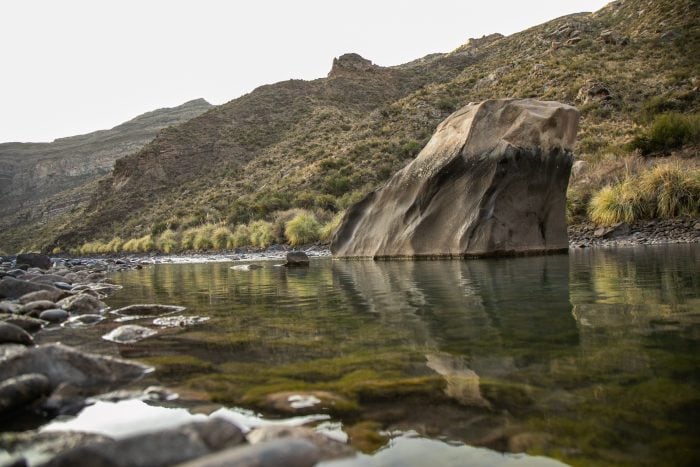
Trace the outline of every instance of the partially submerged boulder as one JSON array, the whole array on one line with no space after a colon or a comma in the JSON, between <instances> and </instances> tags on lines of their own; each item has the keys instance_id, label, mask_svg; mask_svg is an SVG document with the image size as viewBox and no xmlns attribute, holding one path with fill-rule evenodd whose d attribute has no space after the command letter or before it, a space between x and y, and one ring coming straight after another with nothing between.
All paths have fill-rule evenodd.
<instances>
[{"instance_id":1,"label":"partially submerged boulder","mask_svg":"<svg viewBox=\"0 0 700 467\"><path fill-rule=\"evenodd\" d=\"M571 151L575 139L579 114L575 108L564 104L526 99L502 99L467 105L442 122L431 139L415 160L393 176L385 186L367 195L363 200L349 208L331 242L331 251L335 256L380 258L399 257L460 257L564 251L568 248L565 196L573 159Z\"/></svg>"}]
</instances>

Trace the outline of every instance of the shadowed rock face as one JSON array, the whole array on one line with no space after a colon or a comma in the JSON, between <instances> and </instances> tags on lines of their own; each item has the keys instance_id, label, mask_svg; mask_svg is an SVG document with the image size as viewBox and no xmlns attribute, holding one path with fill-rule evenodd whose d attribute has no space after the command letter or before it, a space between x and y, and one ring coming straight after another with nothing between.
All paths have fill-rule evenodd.
<instances>
[{"instance_id":1,"label":"shadowed rock face","mask_svg":"<svg viewBox=\"0 0 700 467\"><path fill-rule=\"evenodd\" d=\"M565 198L572 162L571 149L575 139L579 114L575 108L560 103L531 100L502 99L467 105L442 122L431 139L414 161L393 176L384 187L371 193L349 209L331 242L331 251L338 257L416 257L449 256L457 257L548 252L568 249L565 213Z\"/></svg>"}]
</instances>

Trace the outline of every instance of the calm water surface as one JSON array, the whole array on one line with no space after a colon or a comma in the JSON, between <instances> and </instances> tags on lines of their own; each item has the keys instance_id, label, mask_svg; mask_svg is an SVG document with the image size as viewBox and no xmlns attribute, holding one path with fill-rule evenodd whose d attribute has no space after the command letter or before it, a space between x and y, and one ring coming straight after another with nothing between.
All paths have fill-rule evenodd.
<instances>
[{"instance_id":1,"label":"calm water surface","mask_svg":"<svg viewBox=\"0 0 700 467\"><path fill-rule=\"evenodd\" d=\"M271 417L281 415L271 407L268 395L297 390L328 391L341 401L324 410L347 431L356 447L368 453L383 449L392 433L415 433L425 440L411 445L419 459L461 458L453 450L444 454L445 441L498 450L542 455L575 465L699 465L700 367L700 244L571 251L568 256L458 261L387 262L312 260L310 269L288 270L268 261L260 270L234 271L229 263L161 265L114 276L125 288L108 300L110 307L151 302L187 305L189 315L210 316L210 321L189 327L163 330L156 336L132 345L116 345L95 338L89 346L155 364L157 382L177 389L187 399L212 400L225 405L253 408ZM100 336L118 324L108 322L86 332Z\"/></svg>"}]
</instances>

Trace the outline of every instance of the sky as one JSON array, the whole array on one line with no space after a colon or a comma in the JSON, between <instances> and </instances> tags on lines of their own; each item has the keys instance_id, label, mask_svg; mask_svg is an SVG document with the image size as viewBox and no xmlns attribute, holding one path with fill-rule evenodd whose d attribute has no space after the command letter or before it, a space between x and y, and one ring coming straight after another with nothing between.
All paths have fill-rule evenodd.
<instances>
[{"instance_id":1,"label":"sky","mask_svg":"<svg viewBox=\"0 0 700 467\"><path fill-rule=\"evenodd\" d=\"M500 0L478 1L457 0L403 1L359 0L341 2L329 0L259 0L253 1L213 0L1 0L0 5L0 141L46 141L112 127L145 112L164 107L172 107L199 97L219 105L263 85L287 79L314 79L327 75L334 57L353 51L383 67L403 63L432 53L451 51L471 38L497 32L508 35L566 14L601 9L609 0Z\"/></svg>"}]
</instances>

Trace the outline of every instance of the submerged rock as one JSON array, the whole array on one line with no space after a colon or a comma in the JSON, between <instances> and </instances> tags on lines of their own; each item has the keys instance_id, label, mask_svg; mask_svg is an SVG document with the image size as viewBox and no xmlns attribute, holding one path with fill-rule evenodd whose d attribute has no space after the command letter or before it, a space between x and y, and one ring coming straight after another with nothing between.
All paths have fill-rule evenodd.
<instances>
[{"instance_id":1,"label":"submerged rock","mask_svg":"<svg viewBox=\"0 0 700 467\"><path fill-rule=\"evenodd\" d=\"M96 324L104 320L104 316L97 314L85 314L71 317L61 325L64 327L80 327L91 326Z\"/></svg>"},{"instance_id":2,"label":"submerged rock","mask_svg":"<svg viewBox=\"0 0 700 467\"><path fill-rule=\"evenodd\" d=\"M38 373L47 376L53 388L62 383L68 383L88 389L111 389L139 378L153 369L151 367L115 358L84 353L61 344L50 344L31 348L24 352L11 356L0 362L0 381L29 373Z\"/></svg>"},{"instance_id":3,"label":"submerged rock","mask_svg":"<svg viewBox=\"0 0 700 467\"><path fill-rule=\"evenodd\" d=\"M328 460L341 458L355 455L355 450L347 444L342 443L312 429L307 427L297 427L277 425L256 428L245 436L251 444L256 444L268 442L279 439L303 439L311 442L318 448L321 460Z\"/></svg>"},{"instance_id":4,"label":"submerged rock","mask_svg":"<svg viewBox=\"0 0 700 467\"><path fill-rule=\"evenodd\" d=\"M232 448L185 463L177 467L222 467L226 466L249 467L275 467L279 466L292 467L312 467L320 460L320 450L310 440L286 438L249 446Z\"/></svg>"},{"instance_id":5,"label":"submerged rock","mask_svg":"<svg viewBox=\"0 0 700 467\"><path fill-rule=\"evenodd\" d=\"M173 313L178 313L186 310L186 307L172 305L150 304L135 304L114 310L113 313L125 316L148 316L161 315Z\"/></svg>"},{"instance_id":6,"label":"submerged rock","mask_svg":"<svg viewBox=\"0 0 700 467\"><path fill-rule=\"evenodd\" d=\"M262 268L262 266L255 264L251 263L251 264L236 265L231 267L230 269L234 270L243 271L248 271L260 269Z\"/></svg>"},{"instance_id":7,"label":"submerged rock","mask_svg":"<svg viewBox=\"0 0 700 467\"><path fill-rule=\"evenodd\" d=\"M431 139L415 160L392 177L384 187L367 195L363 200L349 208L331 241L331 250L336 257L416 257L451 256L456 257L560 251L568 249L565 196L573 160L571 150L575 139L579 113L574 107L554 102L543 102L530 99L502 99L467 105L442 122Z\"/></svg>"},{"instance_id":8,"label":"submerged rock","mask_svg":"<svg viewBox=\"0 0 700 467\"><path fill-rule=\"evenodd\" d=\"M140 325L123 325L102 336L103 339L117 343L134 343L154 335L158 332Z\"/></svg>"}]
</instances>

